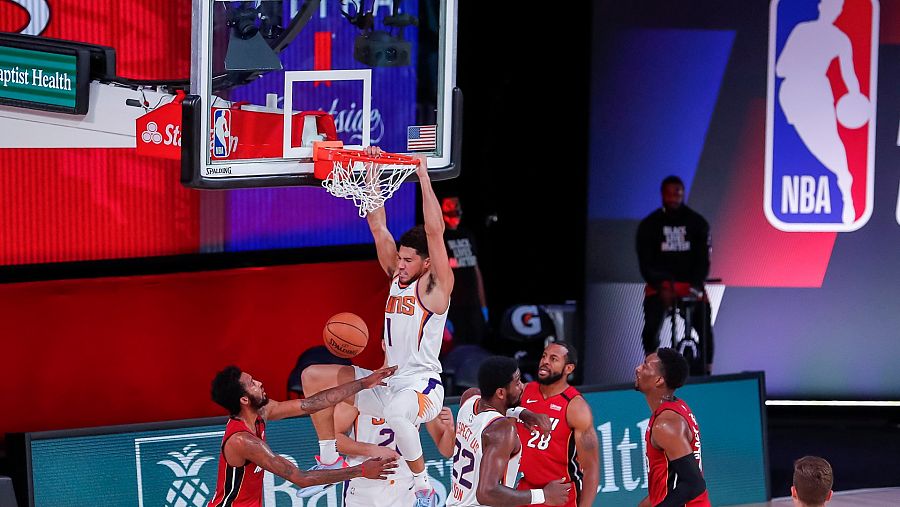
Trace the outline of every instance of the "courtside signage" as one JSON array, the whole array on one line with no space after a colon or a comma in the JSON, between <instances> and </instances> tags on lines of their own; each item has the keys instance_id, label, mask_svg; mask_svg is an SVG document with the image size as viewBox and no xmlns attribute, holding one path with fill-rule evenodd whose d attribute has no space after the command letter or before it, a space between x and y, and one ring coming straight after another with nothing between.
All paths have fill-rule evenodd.
<instances>
[{"instance_id":1,"label":"courtside signage","mask_svg":"<svg viewBox=\"0 0 900 507\"><path fill-rule=\"evenodd\" d=\"M82 82L87 79L88 53L82 50L61 48L56 48L52 51L14 47L4 42L0 47L0 104L76 114L86 114L88 105L87 94L87 83Z\"/></svg>"},{"instance_id":2,"label":"courtside signage","mask_svg":"<svg viewBox=\"0 0 900 507\"><path fill-rule=\"evenodd\" d=\"M86 435L83 430L30 434L30 471L34 507L93 505L140 507L203 506L214 495L219 450L225 422L224 418L107 428ZM708 382L689 384L679 390L700 421L704 472L713 506L764 502L768 497L761 374L744 374L713 378ZM595 505L613 507L637 505L648 491L644 436L650 418L645 398L626 385L607 390L584 393L591 408L599 441L600 483ZM308 468L319 445L309 417L270 422L267 426L268 443L275 452L303 468ZM297 487L281 478L266 472L262 481L265 507L341 507L343 491L341 485L308 499L297 498ZM427 470L436 491L438 507L444 506L450 487L453 462L440 456L424 429L421 435ZM447 405L456 413L458 404Z\"/></svg>"},{"instance_id":3,"label":"courtside signage","mask_svg":"<svg viewBox=\"0 0 900 507\"><path fill-rule=\"evenodd\" d=\"M879 4L877 0L774 0L771 4L769 38L764 212L770 224L782 231L810 232L821 231L846 232L859 229L869 220L873 208L877 67Z\"/></svg>"}]
</instances>

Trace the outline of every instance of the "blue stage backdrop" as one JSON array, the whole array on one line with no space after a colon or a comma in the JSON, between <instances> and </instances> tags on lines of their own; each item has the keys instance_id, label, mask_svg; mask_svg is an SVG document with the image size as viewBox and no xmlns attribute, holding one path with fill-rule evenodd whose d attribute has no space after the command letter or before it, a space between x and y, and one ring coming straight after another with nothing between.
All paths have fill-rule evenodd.
<instances>
[{"instance_id":1,"label":"blue stage backdrop","mask_svg":"<svg viewBox=\"0 0 900 507\"><path fill-rule=\"evenodd\" d=\"M633 365L641 361L643 280L638 269L635 241L638 222L661 205L660 184L665 175L678 175L686 184L686 203L710 222L712 239L711 276L722 280L711 288L715 341L714 373L765 370L770 398L897 400L900 372L892 360L900 354L900 313L893 310L900 265L890 253L900 251L898 116L900 92L894 84L900 76L900 1L848 0L836 12L821 14L818 0L775 0L771 2L638 0L626 2L602 1L596 4L592 50L586 286L587 383L617 383L631 379ZM837 103L858 90L863 99L857 124ZM826 41L811 40L819 33L831 33L848 51L841 59Z\"/></svg>"}]
</instances>

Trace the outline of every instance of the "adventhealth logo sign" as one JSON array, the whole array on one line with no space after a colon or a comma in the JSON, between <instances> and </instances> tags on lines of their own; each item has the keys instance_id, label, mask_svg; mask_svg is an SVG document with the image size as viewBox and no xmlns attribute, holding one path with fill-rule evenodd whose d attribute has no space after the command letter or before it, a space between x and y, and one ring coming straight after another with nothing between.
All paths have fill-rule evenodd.
<instances>
[{"instance_id":1,"label":"adventhealth logo sign","mask_svg":"<svg viewBox=\"0 0 900 507\"><path fill-rule=\"evenodd\" d=\"M145 425L86 436L31 433L31 469L36 507L56 507L62 505L95 505L153 507L203 507L213 498L224 423L223 418L211 418L209 424L160 427ZM699 421L703 435L703 471L715 505L732 505L766 501L760 393L761 376L734 376L738 378L684 386L683 391ZM644 435L649 421L646 400L628 388L584 393L594 413L599 443L600 480L597 504L605 507L634 506L647 494L647 477ZM309 466L317 444L315 432L308 417L273 421L267 427L268 443L275 452L304 469ZM268 507L340 507L343 490L341 484L309 499L297 498L297 486L267 472L263 477L263 506ZM452 463L440 456L428 437L423 435L427 471L437 492L439 507L445 503L451 480ZM727 414L719 409L726 402L731 404Z\"/></svg>"}]
</instances>

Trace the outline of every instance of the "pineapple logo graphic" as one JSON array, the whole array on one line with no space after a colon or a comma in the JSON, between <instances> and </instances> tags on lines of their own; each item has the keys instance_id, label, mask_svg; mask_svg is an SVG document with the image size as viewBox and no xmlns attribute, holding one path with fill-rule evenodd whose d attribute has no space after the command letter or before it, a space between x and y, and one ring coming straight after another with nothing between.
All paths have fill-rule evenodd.
<instances>
[{"instance_id":1,"label":"pineapple logo graphic","mask_svg":"<svg viewBox=\"0 0 900 507\"><path fill-rule=\"evenodd\" d=\"M215 458L211 456L197 457L205 451L198 449L196 444L189 444L183 448L182 452L172 451L167 454L176 460L165 459L156 464L167 466L176 476L169 487L166 497L165 507L184 507L193 506L200 507L205 504L210 493L209 487L198 477L199 469L207 462Z\"/></svg>"}]
</instances>

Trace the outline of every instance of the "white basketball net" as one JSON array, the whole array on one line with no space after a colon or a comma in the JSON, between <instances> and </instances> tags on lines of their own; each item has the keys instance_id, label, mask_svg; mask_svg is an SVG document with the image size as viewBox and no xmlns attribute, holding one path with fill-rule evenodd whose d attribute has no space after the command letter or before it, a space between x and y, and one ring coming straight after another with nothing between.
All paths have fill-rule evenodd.
<instances>
[{"instance_id":1,"label":"white basketball net","mask_svg":"<svg viewBox=\"0 0 900 507\"><path fill-rule=\"evenodd\" d=\"M331 195L352 200L359 210L359 216L364 218L369 213L384 206L385 202L394 194L404 180L417 169L415 164L408 165L395 163L385 164L368 161L350 161L343 163L339 161L333 161L333 171L321 182L323 186Z\"/></svg>"}]
</instances>

